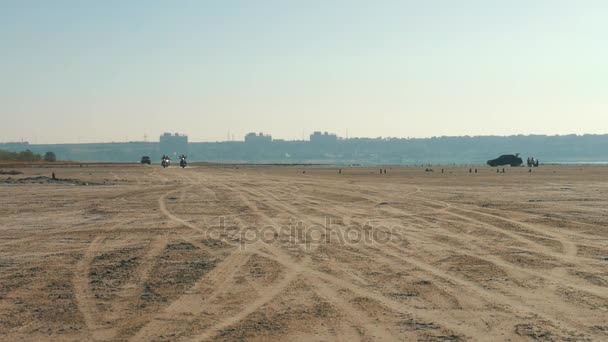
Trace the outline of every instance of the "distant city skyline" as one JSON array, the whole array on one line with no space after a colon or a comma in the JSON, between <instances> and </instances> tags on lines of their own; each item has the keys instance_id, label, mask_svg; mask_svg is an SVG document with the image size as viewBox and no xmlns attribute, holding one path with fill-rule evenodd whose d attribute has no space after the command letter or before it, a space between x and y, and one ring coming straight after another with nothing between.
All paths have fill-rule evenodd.
<instances>
[{"instance_id":1,"label":"distant city skyline","mask_svg":"<svg viewBox=\"0 0 608 342\"><path fill-rule=\"evenodd\" d=\"M188 136L190 142L228 142L232 141L243 142L247 134L252 133L261 133L272 136L272 140L297 141L309 141L310 136L314 131L290 138L276 136L270 132L255 132L251 131L241 135L231 134L229 138L225 135L223 138L215 139L192 139L190 135L182 132L164 132L158 135L143 134L139 137L127 137L109 140L93 140L89 137L78 137L74 140L47 141L41 140L35 138L31 139L24 138L10 139L4 136L0 136L0 144L13 143L46 144L63 144L96 143L111 143L134 142L159 142L161 135L165 133L177 133ZM542 134L533 133L525 134L521 133L505 134L475 134L451 135L447 134L441 135L419 136L363 136L348 134L343 135L336 132L326 132L336 135L338 139L376 139L380 138L385 139L426 139L442 137L485 137L494 136L499 137L520 136L561 136L576 135L580 136L587 135L608 135L608 129L606 133L558 133Z\"/></svg>"},{"instance_id":2,"label":"distant city skyline","mask_svg":"<svg viewBox=\"0 0 608 342\"><path fill-rule=\"evenodd\" d=\"M0 143L0 150L11 152L22 152L27 150L42 155L53 151L59 160L118 162L139 162L143 156L179 155L186 154L190 161L240 163L274 163L283 164L306 163L319 163L337 165L407 165L436 164L455 165L469 164L482 165L487 161L500 155L519 153L524 156L550 163L606 164L608 160L608 135L520 136L499 137L495 136L471 137L440 137L429 139L339 139L336 135L317 132L311 135L309 141L273 139L267 134L253 133L247 135L245 141L225 142L203 142L189 141L187 136L168 133L161 136L160 141L77 144L46 144Z\"/></svg>"},{"instance_id":3,"label":"distant city skyline","mask_svg":"<svg viewBox=\"0 0 608 342\"><path fill-rule=\"evenodd\" d=\"M318 129L352 137L411 137L537 134L608 134L607 70L608 2L593 0L579 2L558 0L488 2L479 0L379 1L342 0L318 1L239 0L220 2L185 0L168 2L134 1L23 1L9 0L0 2L0 120L0 142L27 140L32 143L71 143L129 141L155 140L164 132L186 133L192 141L242 140L247 132L265 132L277 139L300 140Z\"/></svg>"}]
</instances>

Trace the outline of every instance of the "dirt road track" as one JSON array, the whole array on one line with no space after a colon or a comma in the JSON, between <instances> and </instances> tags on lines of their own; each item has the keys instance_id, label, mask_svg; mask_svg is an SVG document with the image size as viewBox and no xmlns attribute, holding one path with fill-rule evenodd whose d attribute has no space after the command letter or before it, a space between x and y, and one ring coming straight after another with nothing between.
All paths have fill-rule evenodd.
<instances>
[{"instance_id":1,"label":"dirt road track","mask_svg":"<svg viewBox=\"0 0 608 342\"><path fill-rule=\"evenodd\" d=\"M11 340L118 340L141 341L166 340L328 340L369 341L416 340L607 340L608 332L608 169L601 167L565 167L541 168L530 174L524 168L497 175L491 168L474 175L463 169L448 169L445 174L429 174L417 168L393 168L384 176L364 168L343 169L342 175L329 168L307 168L305 175L299 167L214 168L160 169L149 166L62 167L61 177L97 185L83 186L64 184L13 184L0 186L0 334ZM38 176L46 169L24 169L23 178Z\"/></svg>"}]
</instances>

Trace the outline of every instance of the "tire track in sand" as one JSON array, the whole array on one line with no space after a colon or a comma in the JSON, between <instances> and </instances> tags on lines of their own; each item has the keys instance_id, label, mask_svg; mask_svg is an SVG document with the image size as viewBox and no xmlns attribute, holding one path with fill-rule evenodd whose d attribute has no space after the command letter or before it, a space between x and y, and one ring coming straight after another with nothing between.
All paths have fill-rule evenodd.
<instances>
[{"instance_id":1,"label":"tire track in sand","mask_svg":"<svg viewBox=\"0 0 608 342\"><path fill-rule=\"evenodd\" d=\"M111 328L106 328L99 325L99 317L95 308L96 304L91 289L88 275L95 256L97 254L104 239L104 238L98 235L91 243L83 256L76 266L75 274L72 280L77 305L79 310L82 314L87 328L87 336L93 340L111 340L115 335L115 330Z\"/></svg>"},{"instance_id":2,"label":"tire track in sand","mask_svg":"<svg viewBox=\"0 0 608 342\"><path fill-rule=\"evenodd\" d=\"M163 234L150 243L146 254L143 258L138 270L137 275L134 279L135 281L124 285L118 293L118 298L136 298L140 296L143 289L142 285L146 283L154 266L158 257L162 254L169 242L169 238L167 234ZM119 314L127 311L129 304L128 300L123 302L117 302L113 303L113 312Z\"/></svg>"},{"instance_id":3,"label":"tire track in sand","mask_svg":"<svg viewBox=\"0 0 608 342\"><path fill-rule=\"evenodd\" d=\"M175 300L167 307L150 319L130 340L133 341L150 341L168 331L167 324L176 319L183 321L192 322L202 313L206 310L206 304L210 302L229 288L229 283L233 278L235 274L249 259L249 255L238 251L231 254L212 270L201 278L184 294ZM184 239L192 244L194 242L189 239ZM199 244L199 248L205 246Z\"/></svg>"},{"instance_id":4,"label":"tire track in sand","mask_svg":"<svg viewBox=\"0 0 608 342\"><path fill-rule=\"evenodd\" d=\"M448 281L453 284L457 284L472 295L482 296L488 303L497 301L509 306L516 312L525 312L529 314L553 318L559 320L549 312L541 310L537 310L519 301L494 291L490 291L480 286L475 283L450 274L429 264L425 263L417 258L407 257L401 255L402 250L391 251L384 249L384 254L394 258L397 258L434 276ZM384 260L384 256L377 253L373 253L377 260ZM290 206L280 202L280 207L286 208ZM269 194L262 190L264 194L264 198L268 198ZM594 294L601 293L591 289L590 292ZM280 200L274 196L269 196L279 202ZM580 325L581 322L575 320L575 324ZM387 260L385 261L389 264L393 264ZM579 286L574 285L576 289ZM513 264L508 266L514 267Z\"/></svg>"},{"instance_id":5,"label":"tire track in sand","mask_svg":"<svg viewBox=\"0 0 608 342\"><path fill-rule=\"evenodd\" d=\"M286 268L296 270L298 274L303 275L306 282L311 285L325 289L328 289L322 282L323 280L348 290L362 297L369 298L394 311L418 317L429 322L433 322L437 317L426 310L414 308L391 299L381 294L377 294L352 283L323 272L315 270L310 267L310 258L307 256L304 261L298 262L293 261L291 257L272 244L265 244L265 247L270 250L274 256L266 256L271 259L285 266ZM240 197L251 210L269 224L276 226L276 222L260 210L252 203L247 198L241 190L225 186L235 192L240 193ZM463 328L460 322L450 322L443 320L439 324L448 329L466 336L472 327ZM213 338L214 334L205 334L198 337L204 337L203 339L195 338L195 340L201 340ZM239 316L239 320L229 320L231 324L235 324L247 316ZM273 294L276 297L279 293L275 287ZM484 331L476 331L476 333L488 333ZM266 303L257 303L259 307ZM265 299L269 301L275 297ZM285 209L286 205L279 206ZM253 196L258 195L253 192ZM221 325L225 328L229 326ZM220 332L217 329L215 333Z\"/></svg>"},{"instance_id":6,"label":"tire track in sand","mask_svg":"<svg viewBox=\"0 0 608 342\"><path fill-rule=\"evenodd\" d=\"M487 301L497 300L502 303L511 307L517 312L527 312L541 316L548 317L555 321L563 321L563 318L558 314L556 315L551 308L540 309L529 305L520 299L514 298L483 288L475 283L450 274L427 263L422 262L419 258L409 257L403 256L404 250L396 246L390 246L394 248L383 249L384 254L400 259L426 272L460 286L464 289L468 289L472 294L476 293ZM556 284L562 284L580 291L587 292L599 297L606 298L607 294L604 288L597 286L577 283L572 281L565 283L563 278L559 278L552 274L529 270L524 269L513 264L494 257L490 255L484 255L473 253L469 253L460 251L456 254L468 255L481 258L492 262L497 266L513 271L520 272L530 276L537 276ZM584 326L584 322L579 319L570 319L570 323L580 327ZM428 243L429 241L423 240L409 236L409 240L414 240L419 242ZM379 255L373 255L378 260L382 260L383 256ZM520 222L510 220L511 223L516 224ZM562 306L567 308L571 305L563 304ZM389 260L386 264L392 264ZM519 291L519 295L525 294Z\"/></svg>"},{"instance_id":7,"label":"tire track in sand","mask_svg":"<svg viewBox=\"0 0 608 342\"><path fill-rule=\"evenodd\" d=\"M490 261L496 265L508 270L522 273L530 276L534 276L542 278L555 284L560 284L604 298L608 298L608 294L603 287L588 284L584 284L573 278L565 279L563 274L560 274L559 277L550 273L522 268L510 262L501 259L485 252L481 249L484 245L474 237L471 239L465 239L460 235L451 233L440 226L438 226L444 236L449 236L462 242L470 246L470 241L476 241L476 252L468 252L451 248L454 253L476 257ZM404 238L422 243L431 243L444 246L445 249L451 246L437 242L429 237L430 240L423 240L411 234L407 234ZM356 221L351 217L347 217L349 213L347 210L343 210L335 206L331 211L339 213L350 221ZM316 207L309 205L308 207L326 214L321 204L317 203ZM416 234L428 235L433 233L428 232L420 232ZM577 252L572 251L566 254L571 256ZM578 263L577 266L583 269L585 265ZM363 225L360 221L358 225ZM511 221L515 224L517 221ZM311 205L310 200L307 200ZM534 251L532 248L530 251Z\"/></svg>"},{"instance_id":8,"label":"tire track in sand","mask_svg":"<svg viewBox=\"0 0 608 342\"><path fill-rule=\"evenodd\" d=\"M227 289L227 285L239 268L246 263L250 255L241 251L236 251L232 253L211 271L198 279L194 286L189 289L188 292L172 302L163 312L156 315L145 325L143 326L131 340L136 341L147 341L162 334L164 327L163 323L167 323L177 316L190 321L195 319L197 314L203 313L205 306L203 305L211 300L220 293ZM173 193L180 191L185 191L192 186L186 188L170 191L161 196L158 201L161 212L170 219L182 225L202 233L206 232L206 229L201 228L171 213L165 206L166 197ZM248 306L249 311L253 312L258 307L267 301L265 298L259 298L257 301ZM187 241L202 248L206 247L191 237L183 237ZM294 280L294 274L287 274L282 281L287 284ZM220 323L206 333L212 334L218 329L222 329L223 325ZM247 308L240 312L240 316L244 312L248 312ZM222 324L232 324L229 321Z\"/></svg>"},{"instance_id":9,"label":"tire track in sand","mask_svg":"<svg viewBox=\"0 0 608 342\"><path fill-rule=\"evenodd\" d=\"M274 299L286 289L297 277L302 271L305 264L310 263L310 259L308 258L297 263L291 263L287 269L281 280L265 290L261 296L251 303L247 304L237 315L223 319L204 332L191 338L194 341L203 341L211 339L223 330L245 319L246 317L255 312ZM279 259L292 259L274 246L270 244L264 243L264 248L274 255L271 256L259 250L259 244L250 245L251 247L247 252L258 254L264 257L271 258L272 260ZM260 211L256 206L242 195L241 199L250 210L271 223L272 219ZM230 186L225 185L225 188L234 191ZM245 222L239 221L242 228Z\"/></svg>"},{"instance_id":10,"label":"tire track in sand","mask_svg":"<svg viewBox=\"0 0 608 342\"><path fill-rule=\"evenodd\" d=\"M397 340L401 339L390 331L390 330L375 323L373 318L355 307L347 301L341 298L337 291L334 290L322 281L318 281L313 283L309 282L307 283L315 289L315 293L328 302L332 304L346 316L347 321L359 329L363 330L363 337L367 337L373 340L381 340L385 341L392 340Z\"/></svg>"}]
</instances>

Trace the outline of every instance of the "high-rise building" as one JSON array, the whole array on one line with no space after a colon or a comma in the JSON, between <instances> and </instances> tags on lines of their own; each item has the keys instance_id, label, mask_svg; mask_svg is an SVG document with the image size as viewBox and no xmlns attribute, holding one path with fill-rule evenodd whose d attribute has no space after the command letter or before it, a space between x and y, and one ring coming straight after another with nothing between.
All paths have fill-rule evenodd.
<instances>
[{"instance_id":1,"label":"high-rise building","mask_svg":"<svg viewBox=\"0 0 608 342\"><path fill-rule=\"evenodd\" d=\"M248 133L245 137L245 142L248 143L257 143L272 142L272 136L270 135L265 135L262 133L257 134L255 133Z\"/></svg>"},{"instance_id":2,"label":"high-rise building","mask_svg":"<svg viewBox=\"0 0 608 342\"><path fill-rule=\"evenodd\" d=\"M183 154L188 154L188 137L185 135L181 135L177 133L173 134L169 133L165 133L160 136L160 153L168 155L171 157L176 156Z\"/></svg>"},{"instance_id":3,"label":"high-rise building","mask_svg":"<svg viewBox=\"0 0 608 342\"><path fill-rule=\"evenodd\" d=\"M317 131L310 135L310 142L313 143L332 143L337 142L338 139L336 134L331 134L327 132L322 133L319 131Z\"/></svg>"}]
</instances>

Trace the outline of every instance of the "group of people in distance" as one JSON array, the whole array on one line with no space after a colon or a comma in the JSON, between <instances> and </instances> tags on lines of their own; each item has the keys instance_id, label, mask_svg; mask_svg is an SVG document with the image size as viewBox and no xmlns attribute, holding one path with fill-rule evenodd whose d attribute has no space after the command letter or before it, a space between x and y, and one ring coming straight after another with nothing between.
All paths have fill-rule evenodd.
<instances>
[{"instance_id":1,"label":"group of people in distance","mask_svg":"<svg viewBox=\"0 0 608 342\"><path fill-rule=\"evenodd\" d=\"M539 165L539 160L532 157L528 157L527 159L527 163L528 167L538 167Z\"/></svg>"}]
</instances>

